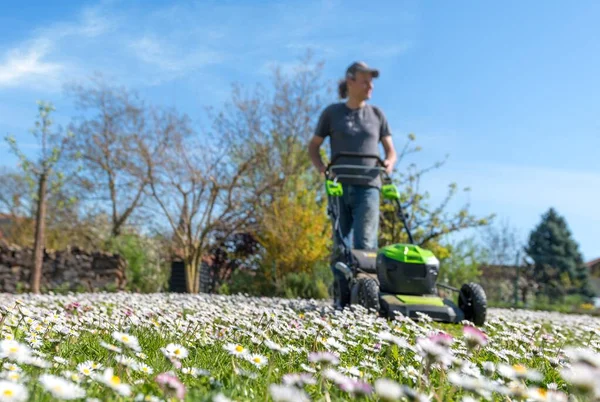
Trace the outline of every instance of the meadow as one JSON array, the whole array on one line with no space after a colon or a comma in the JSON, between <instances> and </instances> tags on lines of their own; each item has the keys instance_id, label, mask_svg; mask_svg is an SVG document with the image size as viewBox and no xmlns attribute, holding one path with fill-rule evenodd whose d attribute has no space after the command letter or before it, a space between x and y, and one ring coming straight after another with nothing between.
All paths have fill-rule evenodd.
<instances>
[{"instance_id":1,"label":"meadow","mask_svg":"<svg viewBox=\"0 0 600 402\"><path fill-rule=\"evenodd\" d=\"M542 401L600 400L600 319L589 316L490 308L486 325L478 328L467 322L456 325L435 324L425 318L415 321L401 317L387 321L359 307L337 311L318 301L217 295L105 293L61 295L1 295L0 401L53 400L132 401L332 401L354 399L366 401L428 401L519 400Z\"/></svg>"}]
</instances>

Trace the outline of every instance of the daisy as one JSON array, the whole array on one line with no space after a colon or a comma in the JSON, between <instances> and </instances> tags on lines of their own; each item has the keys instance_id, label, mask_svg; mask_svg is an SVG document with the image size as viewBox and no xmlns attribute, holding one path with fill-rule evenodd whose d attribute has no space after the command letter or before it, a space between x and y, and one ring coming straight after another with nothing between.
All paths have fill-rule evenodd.
<instances>
[{"instance_id":1,"label":"daisy","mask_svg":"<svg viewBox=\"0 0 600 402\"><path fill-rule=\"evenodd\" d=\"M463 334L466 342L469 349L473 349L477 347L481 347L487 345L487 336L482 331L475 327L470 325L465 325L463 328Z\"/></svg>"},{"instance_id":2,"label":"daisy","mask_svg":"<svg viewBox=\"0 0 600 402\"><path fill-rule=\"evenodd\" d=\"M222 347L226 350L232 355L238 356L242 356L247 354L248 353L247 349L243 346L239 344L227 343Z\"/></svg>"},{"instance_id":3,"label":"daisy","mask_svg":"<svg viewBox=\"0 0 600 402\"><path fill-rule=\"evenodd\" d=\"M68 371L63 371L61 374L66 378L76 383L80 383L81 382L81 378L79 374L75 372L70 371L66 370Z\"/></svg>"},{"instance_id":4,"label":"daisy","mask_svg":"<svg viewBox=\"0 0 600 402\"><path fill-rule=\"evenodd\" d=\"M262 368L263 367L268 363L268 359L266 357L259 354L250 354L252 355L248 355L247 360L251 362L252 364L258 368Z\"/></svg>"},{"instance_id":5,"label":"daisy","mask_svg":"<svg viewBox=\"0 0 600 402\"><path fill-rule=\"evenodd\" d=\"M575 363L571 367L560 370L560 373L564 380L570 383L579 391L585 394L593 394L598 391L598 372L592 369L589 365L582 363Z\"/></svg>"},{"instance_id":6,"label":"daisy","mask_svg":"<svg viewBox=\"0 0 600 402\"><path fill-rule=\"evenodd\" d=\"M54 356L53 360L58 363L64 365L68 364L68 360L63 358L59 356Z\"/></svg>"},{"instance_id":7,"label":"daisy","mask_svg":"<svg viewBox=\"0 0 600 402\"><path fill-rule=\"evenodd\" d=\"M153 373L153 369L151 367L144 363L138 363L136 366L137 371L143 372L145 374L151 374Z\"/></svg>"},{"instance_id":8,"label":"daisy","mask_svg":"<svg viewBox=\"0 0 600 402\"><path fill-rule=\"evenodd\" d=\"M309 396L304 391L292 386L276 384L269 384L269 392L272 398L276 402L309 402L310 400Z\"/></svg>"},{"instance_id":9,"label":"daisy","mask_svg":"<svg viewBox=\"0 0 600 402\"><path fill-rule=\"evenodd\" d=\"M310 353L308 358L310 362L315 363L323 363L328 364L335 365L339 364L340 361L338 356L330 352L314 352Z\"/></svg>"},{"instance_id":10,"label":"daisy","mask_svg":"<svg viewBox=\"0 0 600 402\"><path fill-rule=\"evenodd\" d=\"M29 362L31 359L32 352L30 348L26 345L19 342L15 340L2 340L0 343L0 358L5 358L21 363Z\"/></svg>"},{"instance_id":11,"label":"daisy","mask_svg":"<svg viewBox=\"0 0 600 402\"><path fill-rule=\"evenodd\" d=\"M15 364L13 363L7 362L3 364L3 368L10 371L18 371L18 372L22 371L22 368Z\"/></svg>"},{"instance_id":12,"label":"daisy","mask_svg":"<svg viewBox=\"0 0 600 402\"><path fill-rule=\"evenodd\" d=\"M22 384L12 381L0 380L0 400L5 401L23 402L28 400L29 396L29 393L26 387Z\"/></svg>"},{"instance_id":13,"label":"daisy","mask_svg":"<svg viewBox=\"0 0 600 402\"><path fill-rule=\"evenodd\" d=\"M102 341L100 344L101 346L111 351L118 353L122 353L122 349L115 345Z\"/></svg>"},{"instance_id":14,"label":"daisy","mask_svg":"<svg viewBox=\"0 0 600 402\"><path fill-rule=\"evenodd\" d=\"M282 378L283 383L286 385L293 385L301 387L305 385L313 385L317 383L316 379L309 373L292 373L288 374L285 374Z\"/></svg>"},{"instance_id":15,"label":"daisy","mask_svg":"<svg viewBox=\"0 0 600 402\"><path fill-rule=\"evenodd\" d=\"M78 385L64 378L55 375L47 374L43 374L39 376L39 381L45 390L50 393L54 397L58 399L70 400L71 399L79 399L86 396L85 390Z\"/></svg>"},{"instance_id":16,"label":"daisy","mask_svg":"<svg viewBox=\"0 0 600 402\"><path fill-rule=\"evenodd\" d=\"M269 349L277 351L283 354L287 354L289 351L289 349L282 346L268 339L265 339L265 344Z\"/></svg>"},{"instance_id":17,"label":"daisy","mask_svg":"<svg viewBox=\"0 0 600 402\"><path fill-rule=\"evenodd\" d=\"M2 378L5 378L13 382L24 381L24 376L23 378L22 372L14 371L5 371L0 374Z\"/></svg>"},{"instance_id":18,"label":"daisy","mask_svg":"<svg viewBox=\"0 0 600 402\"><path fill-rule=\"evenodd\" d=\"M161 350L166 357L171 358L182 359L187 357L188 355L188 351L186 348L179 344L178 344L171 343L166 346L167 347L161 348Z\"/></svg>"},{"instance_id":19,"label":"daisy","mask_svg":"<svg viewBox=\"0 0 600 402\"><path fill-rule=\"evenodd\" d=\"M232 402L232 400L228 398L223 394L221 393L219 393L213 397L212 401L215 402Z\"/></svg>"},{"instance_id":20,"label":"daisy","mask_svg":"<svg viewBox=\"0 0 600 402\"><path fill-rule=\"evenodd\" d=\"M76 368L80 374L87 376L91 376L93 374L94 370L89 362L82 362L84 363L79 363L76 367Z\"/></svg>"},{"instance_id":21,"label":"daisy","mask_svg":"<svg viewBox=\"0 0 600 402\"><path fill-rule=\"evenodd\" d=\"M115 331L114 331L112 335L113 338L117 341L123 344L133 350L140 353L141 349L138 339L134 336L123 332Z\"/></svg>"},{"instance_id":22,"label":"daisy","mask_svg":"<svg viewBox=\"0 0 600 402\"><path fill-rule=\"evenodd\" d=\"M121 355L119 355L115 357L116 362L123 365L127 367L132 367L136 365L137 361L133 358L129 356Z\"/></svg>"},{"instance_id":23,"label":"daisy","mask_svg":"<svg viewBox=\"0 0 600 402\"><path fill-rule=\"evenodd\" d=\"M129 396L131 392L131 389L129 385L122 382L122 380L116 375L114 375L114 369L109 367L101 374L96 374L95 379L100 382L109 387L120 394L124 396Z\"/></svg>"},{"instance_id":24,"label":"daisy","mask_svg":"<svg viewBox=\"0 0 600 402\"><path fill-rule=\"evenodd\" d=\"M173 374L168 372L165 372L158 375L155 380L164 390L174 392L177 397L182 400L185 398L186 389L183 383Z\"/></svg>"}]
</instances>

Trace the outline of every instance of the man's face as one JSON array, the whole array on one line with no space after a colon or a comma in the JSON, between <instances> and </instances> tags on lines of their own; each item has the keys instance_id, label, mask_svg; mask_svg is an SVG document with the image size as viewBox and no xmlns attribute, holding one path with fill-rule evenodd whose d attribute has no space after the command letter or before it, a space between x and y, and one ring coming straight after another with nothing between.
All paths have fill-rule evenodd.
<instances>
[{"instance_id":1,"label":"man's face","mask_svg":"<svg viewBox=\"0 0 600 402\"><path fill-rule=\"evenodd\" d=\"M370 99L372 93L373 87L373 78L371 74L366 72L356 72L354 80L350 79L348 83L348 88L349 94L356 98L363 100Z\"/></svg>"}]
</instances>

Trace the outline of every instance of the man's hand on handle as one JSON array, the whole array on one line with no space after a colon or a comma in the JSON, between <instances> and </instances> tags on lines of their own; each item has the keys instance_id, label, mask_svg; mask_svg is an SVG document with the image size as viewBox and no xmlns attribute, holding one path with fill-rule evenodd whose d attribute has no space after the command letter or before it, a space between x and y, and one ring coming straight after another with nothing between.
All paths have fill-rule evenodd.
<instances>
[{"instance_id":1,"label":"man's hand on handle","mask_svg":"<svg viewBox=\"0 0 600 402\"><path fill-rule=\"evenodd\" d=\"M394 161L389 159L385 159L383 162L386 172L389 176L392 173L394 165Z\"/></svg>"}]
</instances>

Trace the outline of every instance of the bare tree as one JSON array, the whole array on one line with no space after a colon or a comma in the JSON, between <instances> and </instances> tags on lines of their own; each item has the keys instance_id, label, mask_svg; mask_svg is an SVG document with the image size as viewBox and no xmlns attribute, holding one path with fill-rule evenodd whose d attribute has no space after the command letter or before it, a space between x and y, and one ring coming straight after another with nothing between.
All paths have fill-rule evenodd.
<instances>
[{"instance_id":1,"label":"bare tree","mask_svg":"<svg viewBox=\"0 0 600 402\"><path fill-rule=\"evenodd\" d=\"M506 265L511 266L515 264L521 264L520 260L526 256L523 250L525 244L520 235L519 231L512 225L508 219L504 219L496 224L484 227L481 231L481 240L486 250L489 257L487 263L491 265Z\"/></svg>"},{"instance_id":2,"label":"bare tree","mask_svg":"<svg viewBox=\"0 0 600 402\"><path fill-rule=\"evenodd\" d=\"M274 67L270 89L258 84L252 91L239 84L233 86L231 98L218 115L214 116L214 131L227 139L230 153L233 159L245 160L253 153L262 153L268 156L256 162L242 180L246 185L262 187L262 183L267 182L273 183L271 187L260 201L263 207L268 208L269 203L285 189L287 183L301 175L313 172L310 157L306 151L306 147L313 134L317 119L331 91L329 84L323 77L324 62L314 60L310 51L300 58L294 70L284 73L280 67ZM311 185L322 185L314 181Z\"/></svg>"},{"instance_id":3,"label":"bare tree","mask_svg":"<svg viewBox=\"0 0 600 402\"><path fill-rule=\"evenodd\" d=\"M6 138L13 152L18 156L22 167L28 176L36 183L37 191L35 196L36 214L36 221L34 247L34 265L31 277L31 291L39 294L42 274L43 253L45 244L45 233L47 194L52 193L62 186L65 174L54 169L62 157L66 147L74 135L70 132L63 134L62 130L52 131L53 122L49 115L55 110L51 104L44 102L38 102L39 119L35 124L34 136L40 141L40 155L37 161L31 160L20 150L14 137L10 136Z\"/></svg>"},{"instance_id":4,"label":"bare tree","mask_svg":"<svg viewBox=\"0 0 600 402\"><path fill-rule=\"evenodd\" d=\"M79 177L79 184L88 203L98 202L101 209L108 203L112 224L111 232L113 236L118 236L134 212L143 202L144 190L147 184L137 151L134 146L136 140L147 128L148 110L136 93L125 88L109 86L99 74L92 78L89 86L71 85L67 87L67 93L75 98L77 108L89 115L73 120L71 128L77 135L77 139L70 148L70 155L80 155L83 162L83 169Z\"/></svg>"},{"instance_id":5,"label":"bare tree","mask_svg":"<svg viewBox=\"0 0 600 402\"><path fill-rule=\"evenodd\" d=\"M188 119L172 113L168 117L162 116L162 126L157 128L159 142L170 145L153 154L150 150L152 142L140 137L137 145L145 159L149 186L148 190L161 211L174 235L176 247L184 262L188 293L198 293L200 286L199 277L202 260L210 248L215 246L216 234L222 239L227 239L230 235L243 230L248 225L252 223L253 210L262 192L268 189L269 183L264 183L262 190L254 187L250 189L242 184L242 180L254 164L260 162L265 155L261 152L253 152L245 159L233 158L229 152L230 145L226 137L216 135L196 141L199 136L191 129Z\"/></svg>"}]
</instances>

